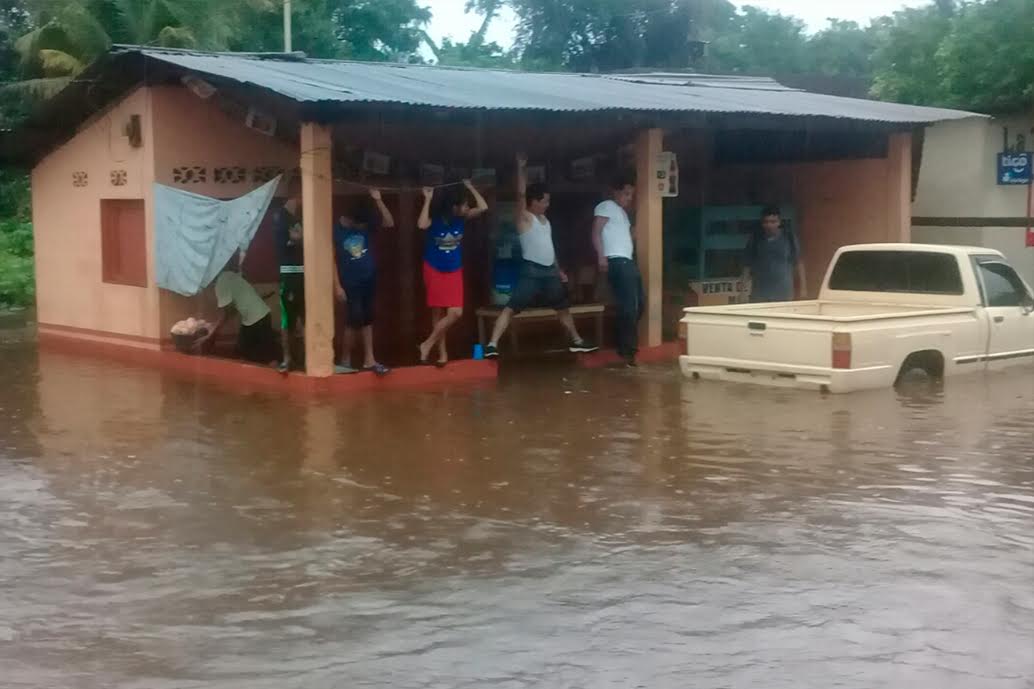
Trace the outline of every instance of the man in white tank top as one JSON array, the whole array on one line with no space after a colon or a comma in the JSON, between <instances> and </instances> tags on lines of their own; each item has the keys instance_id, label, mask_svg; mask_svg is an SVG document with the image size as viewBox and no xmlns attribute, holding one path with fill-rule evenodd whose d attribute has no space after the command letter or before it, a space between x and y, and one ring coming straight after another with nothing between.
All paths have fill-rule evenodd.
<instances>
[{"instance_id":1,"label":"man in white tank top","mask_svg":"<svg viewBox=\"0 0 1034 689\"><path fill-rule=\"evenodd\" d=\"M498 343L514 315L531 306L539 306L555 309L570 338L570 352L592 352L598 350L597 346L584 340L577 331L571 313L566 285L567 277L557 264L550 222L545 214L550 205L550 194L543 184L527 185L526 158L522 153L517 155L517 214L516 221L523 259L519 278L507 306L496 321L490 341L484 350L486 358L498 358Z\"/></svg>"}]
</instances>

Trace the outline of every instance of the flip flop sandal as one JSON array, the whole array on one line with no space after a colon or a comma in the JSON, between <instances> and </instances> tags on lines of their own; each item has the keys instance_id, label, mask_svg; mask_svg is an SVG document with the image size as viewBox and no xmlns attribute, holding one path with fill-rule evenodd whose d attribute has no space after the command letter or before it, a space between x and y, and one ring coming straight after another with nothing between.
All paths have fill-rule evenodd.
<instances>
[{"instance_id":1,"label":"flip flop sandal","mask_svg":"<svg viewBox=\"0 0 1034 689\"><path fill-rule=\"evenodd\" d=\"M372 366L364 367L363 371L369 372L373 372L376 376L381 377L385 376L391 372L389 368L379 363L377 363Z\"/></svg>"}]
</instances>

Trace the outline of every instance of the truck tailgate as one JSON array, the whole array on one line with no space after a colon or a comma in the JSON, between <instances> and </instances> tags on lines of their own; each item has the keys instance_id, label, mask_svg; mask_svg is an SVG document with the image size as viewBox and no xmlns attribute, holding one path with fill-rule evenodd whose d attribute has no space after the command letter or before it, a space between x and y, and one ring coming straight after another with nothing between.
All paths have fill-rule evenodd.
<instances>
[{"instance_id":1,"label":"truck tailgate","mask_svg":"<svg viewBox=\"0 0 1034 689\"><path fill-rule=\"evenodd\" d=\"M831 346L834 323L820 319L804 320L766 316L753 317L740 314L711 313L687 313L682 322L686 324L687 353L693 360L747 369L773 370L827 368L831 366Z\"/></svg>"}]
</instances>

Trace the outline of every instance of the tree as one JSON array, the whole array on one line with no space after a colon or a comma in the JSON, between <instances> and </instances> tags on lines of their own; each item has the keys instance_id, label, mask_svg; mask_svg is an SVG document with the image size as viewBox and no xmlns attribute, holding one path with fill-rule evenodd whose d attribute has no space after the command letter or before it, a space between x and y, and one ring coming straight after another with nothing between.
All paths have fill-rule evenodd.
<instances>
[{"instance_id":1,"label":"tree","mask_svg":"<svg viewBox=\"0 0 1034 689\"><path fill-rule=\"evenodd\" d=\"M352 0L338 0L330 3L334 8L335 36L342 43L341 51L344 57L363 60L378 60L413 61L423 39L423 27L430 21L431 15L430 11L418 5L416 0L378 0L371 2Z\"/></svg>"},{"instance_id":2,"label":"tree","mask_svg":"<svg viewBox=\"0 0 1034 689\"><path fill-rule=\"evenodd\" d=\"M488 29L503 5L503 0L467 0L466 13L475 12L483 18L478 29L472 33L466 42L459 42L446 38L442 40L441 45L437 44L426 32L422 32L424 42L433 53L438 64L448 66L464 66L486 68L516 68L513 52L506 50L496 43L485 41Z\"/></svg>"},{"instance_id":3,"label":"tree","mask_svg":"<svg viewBox=\"0 0 1034 689\"><path fill-rule=\"evenodd\" d=\"M48 78L73 76L116 43L211 50L282 51L282 0L26 0L26 8L35 26L15 43L21 58L21 73L26 78ZM294 0L294 45L315 57L346 57L371 60L394 59L414 53L421 40L420 27L430 19L429 11L418 6L415 0Z\"/></svg>"},{"instance_id":4,"label":"tree","mask_svg":"<svg viewBox=\"0 0 1034 689\"><path fill-rule=\"evenodd\" d=\"M869 79L872 75L872 55L877 47L875 34L870 30L862 28L857 22L831 19L828 27L817 33L808 40L807 47L809 71L829 76L853 77Z\"/></svg>"},{"instance_id":5,"label":"tree","mask_svg":"<svg viewBox=\"0 0 1034 689\"><path fill-rule=\"evenodd\" d=\"M20 0L0 0L0 129L11 126L23 117L28 107L28 99L15 93L6 93L3 89L2 84L18 78L20 61L15 45L16 39L30 29L30 15Z\"/></svg>"},{"instance_id":6,"label":"tree","mask_svg":"<svg viewBox=\"0 0 1034 689\"><path fill-rule=\"evenodd\" d=\"M913 104L943 104L942 80L937 54L941 44L949 32L957 8L952 0L940 0L936 3L925 7L906 9L875 21L873 26L878 46L873 58L876 67L872 93L880 99Z\"/></svg>"},{"instance_id":7,"label":"tree","mask_svg":"<svg viewBox=\"0 0 1034 689\"><path fill-rule=\"evenodd\" d=\"M516 44L522 55L522 64L528 66L591 72L644 67L688 68L695 66L697 41L708 39L735 14L734 6L727 0L508 0L518 16L519 24Z\"/></svg>"},{"instance_id":8,"label":"tree","mask_svg":"<svg viewBox=\"0 0 1034 689\"><path fill-rule=\"evenodd\" d=\"M873 60L875 67L873 94L878 98L900 102L963 108L994 113L1021 110L1034 106L1034 5L1030 0L990 0L960 4L950 0L939 0L931 6L902 11L874 23L877 45Z\"/></svg>"},{"instance_id":9,"label":"tree","mask_svg":"<svg viewBox=\"0 0 1034 689\"><path fill-rule=\"evenodd\" d=\"M436 58L438 64L445 66L461 66L496 69L515 69L517 65L511 53L494 42L484 43L473 41L462 43L445 38L439 46L429 41Z\"/></svg>"},{"instance_id":10,"label":"tree","mask_svg":"<svg viewBox=\"0 0 1034 689\"><path fill-rule=\"evenodd\" d=\"M994 0L989 2L965 6L957 15L948 34L943 39L937 53L944 104L988 113L1011 112L1034 109L1034 2L1030 0Z\"/></svg>"},{"instance_id":11,"label":"tree","mask_svg":"<svg viewBox=\"0 0 1034 689\"><path fill-rule=\"evenodd\" d=\"M724 29L712 44L711 65L722 71L750 74L796 73L809 71L811 65L808 56L808 45L803 21L777 13L770 13L754 6L745 6Z\"/></svg>"},{"instance_id":12,"label":"tree","mask_svg":"<svg viewBox=\"0 0 1034 689\"><path fill-rule=\"evenodd\" d=\"M361 0L293 0L293 48L315 58L339 58L380 61L413 61L422 40L422 27L430 20L430 12L417 4L416 0L379 0L372 2ZM274 52L283 50L282 12L281 0L277 0L270 6L253 6L242 11L238 19L238 29L229 42L228 49L245 52Z\"/></svg>"}]
</instances>

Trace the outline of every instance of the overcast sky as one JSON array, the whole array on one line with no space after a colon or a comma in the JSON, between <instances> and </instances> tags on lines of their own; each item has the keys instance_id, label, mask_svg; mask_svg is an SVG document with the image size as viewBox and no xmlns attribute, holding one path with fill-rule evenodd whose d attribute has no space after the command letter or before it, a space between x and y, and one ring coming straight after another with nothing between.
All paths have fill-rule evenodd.
<instances>
[{"instance_id":1,"label":"overcast sky","mask_svg":"<svg viewBox=\"0 0 1034 689\"><path fill-rule=\"evenodd\" d=\"M810 31L815 31L824 27L828 17L854 20L864 24L872 18L890 13L907 6L927 5L930 0L751 0L747 2L736 2L737 5L751 5L796 16L806 21ZM437 41L445 35L463 41L481 24L478 15L464 13L465 0L423 0L422 4L428 5L434 14L429 32ZM512 44L515 18L508 8L491 26L488 38L506 46Z\"/></svg>"}]
</instances>

